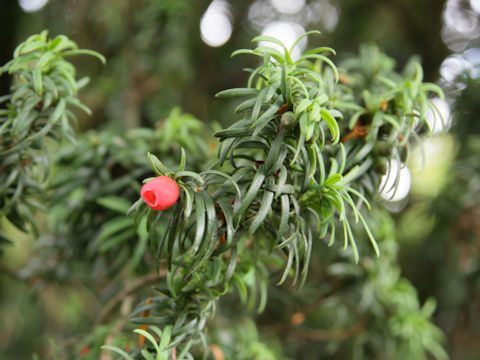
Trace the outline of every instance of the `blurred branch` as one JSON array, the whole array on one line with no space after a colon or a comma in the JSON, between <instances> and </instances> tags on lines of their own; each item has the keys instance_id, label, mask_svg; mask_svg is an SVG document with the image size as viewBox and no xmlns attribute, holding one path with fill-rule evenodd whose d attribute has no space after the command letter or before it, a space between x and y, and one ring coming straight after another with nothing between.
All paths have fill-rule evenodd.
<instances>
[{"instance_id":1,"label":"blurred branch","mask_svg":"<svg viewBox=\"0 0 480 360\"><path fill-rule=\"evenodd\" d=\"M105 345L113 345L116 337L123 329L125 325L127 318L131 311L134 297L131 295L126 295L121 301L120 316L116 322L114 327L113 327L112 331L107 337L105 341ZM100 360L112 360L109 349L103 349L100 356Z\"/></svg>"},{"instance_id":2,"label":"blurred branch","mask_svg":"<svg viewBox=\"0 0 480 360\"><path fill-rule=\"evenodd\" d=\"M298 327L294 325L300 325L306 319L300 316L297 312L292 318L290 324L282 322L269 325L262 327L265 330L269 330L278 333L284 333L286 336L312 340L317 341L337 341L344 340L361 333L366 329L367 319L363 318L360 322L344 329L334 330L315 329L304 327ZM292 326L296 327L292 330ZM296 319L302 319L299 321Z\"/></svg>"},{"instance_id":3,"label":"blurred branch","mask_svg":"<svg viewBox=\"0 0 480 360\"><path fill-rule=\"evenodd\" d=\"M10 278L17 281L20 280L15 271L9 268L4 264L0 263L0 274L4 274Z\"/></svg>"},{"instance_id":4,"label":"blurred branch","mask_svg":"<svg viewBox=\"0 0 480 360\"><path fill-rule=\"evenodd\" d=\"M114 311L122 302L125 298L137 292L144 287L155 284L161 280L166 276L167 272L166 270L161 270L159 274L155 273L146 275L137 279L132 285L126 286L109 301L103 309L98 318L96 322L98 324L104 323Z\"/></svg>"},{"instance_id":5,"label":"blurred branch","mask_svg":"<svg viewBox=\"0 0 480 360\"><path fill-rule=\"evenodd\" d=\"M333 341L344 340L353 336L357 335L361 333L365 330L367 321L364 319L358 323L350 327L344 329L338 330L323 330L319 329L299 328L289 333L289 337L290 336L318 341Z\"/></svg>"}]
</instances>

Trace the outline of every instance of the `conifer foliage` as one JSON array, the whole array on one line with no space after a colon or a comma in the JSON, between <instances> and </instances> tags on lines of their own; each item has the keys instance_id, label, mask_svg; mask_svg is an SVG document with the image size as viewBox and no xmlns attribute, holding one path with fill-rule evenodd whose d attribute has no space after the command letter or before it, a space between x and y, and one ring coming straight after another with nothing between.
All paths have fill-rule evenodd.
<instances>
[{"instance_id":1,"label":"conifer foliage","mask_svg":"<svg viewBox=\"0 0 480 360\"><path fill-rule=\"evenodd\" d=\"M279 286L289 278L301 289L306 280L313 246L333 245L337 238L342 238L344 248L350 247L356 263L360 256L353 228L358 223L367 235L377 257L381 251L368 225L363 209L368 209L380 186L380 176L388 171L388 164L392 159L405 160L410 143L415 137L414 127L422 128L426 109L432 106L428 99L430 91L442 96L441 90L435 84L423 83L422 66L412 61L402 76L393 72L393 62L373 47L365 48L359 58L351 61L340 72L328 56L336 53L329 47L315 48L292 60L291 54L303 35L290 49L274 38L259 35L252 42L268 43L251 50L238 50L231 55L250 54L259 57L263 62L255 69L248 69L250 75L246 87L221 91L216 96L220 98L239 97L244 99L235 109L240 118L229 127L214 134L220 141L216 162L200 173L186 170L186 154L182 152L182 159L177 169L169 169L153 154L148 155L154 172L159 176L169 176L177 182L181 190L181 199L168 214L168 225L154 247L160 264L165 262L168 270L166 287L158 290L162 295L147 306L160 314L149 318L152 324L165 324L173 347L178 346L185 353L201 334L208 318L213 315L216 301L235 284L243 296L247 296L247 275L253 270L258 275L259 289L257 308L261 313L266 304L269 274L281 267L281 274L273 277ZM139 199L128 212L136 212L137 219L147 217L147 228L151 233L165 215L148 207ZM162 316L166 308L170 308L168 320ZM359 249L368 254L368 248L363 243Z\"/></svg>"},{"instance_id":2,"label":"conifer foliage","mask_svg":"<svg viewBox=\"0 0 480 360\"><path fill-rule=\"evenodd\" d=\"M29 38L16 49L13 60L0 69L16 76L11 94L0 99L6 106L0 112L0 213L21 230L36 229L33 210L52 200L56 225L53 243L65 264L91 262L101 280L112 281L121 272L130 274L138 281L121 289L105 306L93 330L74 349L87 359L115 355L125 359L189 359L235 353L238 359L266 359L280 356L259 341L252 321L244 323L250 337L237 330L228 333L237 339L228 345L211 323L223 299L239 298L245 307L261 313L268 307L268 294L272 286L292 287L301 292L309 283L309 269L319 270L319 259L327 259L324 267L354 265L352 273L366 292L377 292L376 301L371 300L370 322L388 323L388 330L372 331L372 340L357 340L364 359L384 335L394 344L389 355L420 359L428 352L438 359L445 359L441 333L429 320L435 305L430 300L421 308L413 288L397 274L395 241L375 228L381 228L369 211L387 218L375 204L382 176L390 172L390 161L405 162L411 145L427 130L425 116L429 107L436 111L429 99L430 95L444 96L436 85L423 82L422 68L414 58L401 74L394 71L394 62L373 46L362 47L358 57L350 58L338 67L332 59L336 52L330 47L314 48L293 59L293 51L304 37L320 34L314 30L303 35L289 48L273 37L261 36L254 38L257 48L237 50L231 56L252 55L259 58L259 66L250 70L246 87L220 91L216 97L240 99L234 111L237 119L227 128L214 133L219 142L216 154L209 154L198 133L200 122L174 108L160 131L144 128L113 136L105 130L76 137L71 123L76 119L71 107L90 112L77 98L77 92L88 80L75 80L75 67L64 59L68 55L87 54L106 60L96 52L81 49L64 35L49 40L47 31ZM44 148L45 136L80 144L66 146L52 159L57 169L56 178L43 186L52 158ZM119 334L125 323L135 327L138 347ZM245 340L242 357L232 349ZM174 146L175 156L165 142L182 144L186 149ZM116 325L109 323L119 309ZM332 350L339 344L332 337ZM332 303L341 306L340 296ZM96 173L103 181L92 179Z\"/></svg>"}]
</instances>

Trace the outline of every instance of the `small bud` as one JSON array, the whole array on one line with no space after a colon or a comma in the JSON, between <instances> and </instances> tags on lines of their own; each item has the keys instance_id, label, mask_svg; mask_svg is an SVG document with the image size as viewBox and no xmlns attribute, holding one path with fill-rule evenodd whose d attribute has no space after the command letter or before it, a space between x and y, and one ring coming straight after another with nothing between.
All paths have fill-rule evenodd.
<instances>
[{"instance_id":1,"label":"small bud","mask_svg":"<svg viewBox=\"0 0 480 360\"><path fill-rule=\"evenodd\" d=\"M406 146L401 148L400 149L400 159L404 164L407 160L408 152Z\"/></svg>"},{"instance_id":2,"label":"small bud","mask_svg":"<svg viewBox=\"0 0 480 360\"><path fill-rule=\"evenodd\" d=\"M381 175L386 175L386 174L388 170L387 159L384 157L377 157L374 161L373 167L375 171Z\"/></svg>"},{"instance_id":3,"label":"small bud","mask_svg":"<svg viewBox=\"0 0 480 360\"><path fill-rule=\"evenodd\" d=\"M148 206L154 210L163 210L167 209L173 205L178 199L179 195L179 188L176 182L172 179L166 176L159 176L154 179L149 181L143 185L141 189L140 194L142 198Z\"/></svg>"},{"instance_id":4,"label":"small bud","mask_svg":"<svg viewBox=\"0 0 480 360\"><path fill-rule=\"evenodd\" d=\"M294 113L290 111L286 111L288 112L283 113L281 117L281 123L284 127L288 128L292 128L296 126L297 121L296 121Z\"/></svg>"},{"instance_id":5,"label":"small bud","mask_svg":"<svg viewBox=\"0 0 480 360\"><path fill-rule=\"evenodd\" d=\"M392 152L392 148L385 143L384 142L380 142L376 144L375 143L374 152L375 154L381 156L389 157L390 156Z\"/></svg>"}]
</instances>

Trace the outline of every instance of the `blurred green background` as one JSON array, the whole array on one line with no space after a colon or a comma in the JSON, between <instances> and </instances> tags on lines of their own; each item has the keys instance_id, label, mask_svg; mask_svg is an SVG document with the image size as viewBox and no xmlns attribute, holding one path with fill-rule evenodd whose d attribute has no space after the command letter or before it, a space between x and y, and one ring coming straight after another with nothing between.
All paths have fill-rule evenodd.
<instances>
[{"instance_id":1,"label":"blurred green background","mask_svg":"<svg viewBox=\"0 0 480 360\"><path fill-rule=\"evenodd\" d=\"M93 112L93 117L80 117L79 130L114 128L121 131L142 126L154 126L178 106L206 124L205 139L209 144L211 129L232 124L232 103L216 100L214 94L223 89L243 86L248 75L241 69L254 65L256 59L229 56L235 49L251 47L250 39L259 34L267 34L289 42L307 30L319 29L324 35L310 38L305 46L325 45L337 49L336 63L356 52L362 43L374 42L402 68L411 55L418 54L424 67L425 81L437 82L446 92L446 101L437 99L436 104L447 121L448 132L437 132L424 141L424 160L419 149L414 151L407 165L410 170L401 172L401 189L392 197L385 193L378 199L390 210L395 221L394 235L399 245L399 257L403 275L416 287L421 304L431 296L437 300L435 323L446 333L446 348L452 359L480 359L480 66L480 0L289 0L129 0L6 0L0 6L0 63L4 65L11 57L15 46L31 34L49 28L51 35L65 34L84 48L93 49L107 56L108 64L104 67L92 59L73 58L79 74L90 76L92 82L80 95ZM50 338L58 338L58 333L75 344L75 334L86 330L100 306L92 288L81 282L43 282L30 278L26 283L18 280L38 249L32 239L11 229L18 241L5 248L0 263L0 359L28 359L34 351L41 352ZM3 75L0 79L0 95L8 93L11 79Z\"/></svg>"}]
</instances>

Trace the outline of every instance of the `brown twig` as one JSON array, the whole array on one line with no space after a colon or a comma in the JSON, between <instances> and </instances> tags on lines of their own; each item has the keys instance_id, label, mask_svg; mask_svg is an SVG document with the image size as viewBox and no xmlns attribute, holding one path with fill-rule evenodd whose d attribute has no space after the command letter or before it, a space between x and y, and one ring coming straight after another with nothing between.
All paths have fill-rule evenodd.
<instances>
[{"instance_id":1,"label":"brown twig","mask_svg":"<svg viewBox=\"0 0 480 360\"><path fill-rule=\"evenodd\" d=\"M117 307L117 306L121 304L124 298L137 292L144 287L155 284L165 277L168 271L165 270L161 270L159 274L149 274L137 279L132 285L126 286L109 301L100 314L97 319L96 323L99 324L104 323L110 316Z\"/></svg>"},{"instance_id":2,"label":"brown twig","mask_svg":"<svg viewBox=\"0 0 480 360\"><path fill-rule=\"evenodd\" d=\"M350 84L350 80L347 76L343 74L339 74L339 80L342 84L346 84L346 85Z\"/></svg>"},{"instance_id":3,"label":"brown twig","mask_svg":"<svg viewBox=\"0 0 480 360\"><path fill-rule=\"evenodd\" d=\"M344 329L338 330L327 330L306 328L304 327L296 329L289 334L289 336L297 337L302 338L319 341L333 341L344 340L348 338L352 337L361 333L365 330L366 321L365 319L354 325Z\"/></svg>"},{"instance_id":4,"label":"brown twig","mask_svg":"<svg viewBox=\"0 0 480 360\"><path fill-rule=\"evenodd\" d=\"M218 345L214 344L210 345L210 351L211 351L213 356L215 359L216 360L225 360L225 356L222 350Z\"/></svg>"},{"instance_id":5,"label":"brown twig","mask_svg":"<svg viewBox=\"0 0 480 360\"><path fill-rule=\"evenodd\" d=\"M339 140L343 143L352 139L361 137L362 138L366 136L368 131L368 126L363 126L360 120L358 119L355 124L352 132L343 137Z\"/></svg>"},{"instance_id":6,"label":"brown twig","mask_svg":"<svg viewBox=\"0 0 480 360\"><path fill-rule=\"evenodd\" d=\"M319 341L334 341L343 340L359 334L365 330L367 322L365 318L358 323L345 329L335 330L314 329L312 328L297 326L303 323L304 318L296 324L295 317L299 315L296 312L289 323L278 323L261 327L265 330L269 330L277 333L283 333L288 337L292 336L293 337Z\"/></svg>"},{"instance_id":7,"label":"brown twig","mask_svg":"<svg viewBox=\"0 0 480 360\"><path fill-rule=\"evenodd\" d=\"M145 336L144 336L141 334L139 334L138 337L138 343L139 347L144 346L145 342ZM146 318L149 316L150 312L150 310L149 309L142 311L142 317ZM142 324L141 327L141 329L145 331L148 329L148 325L146 324ZM146 302L146 304L151 304L153 298L149 297Z\"/></svg>"},{"instance_id":8,"label":"brown twig","mask_svg":"<svg viewBox=\"0 0 480 360\"><path fill-rule=\"evenodd\" d=\"M277 112L277 114L282 114L288 111L290 107L290 106L287 102L287 104L282 105Z\"/></svg>"},{"instance_id":9,"label":"brown twig","mask_svg":"<svg viewBox=\"0 0 480 360\"><path fill-rule=\"evenodd\" d=\"M123 329L125 325L127 319L131 311L134 297L132 295L128 295L123 297L121 302L120 317L116 322L111 332L107 337L105 341L105 345L110 345L110 346L114 344L115 339L118 335ZM110 353L110 349L103 349L100 355L100 360L111 360L113 359Z\"/></svg>"}]
</instances>

